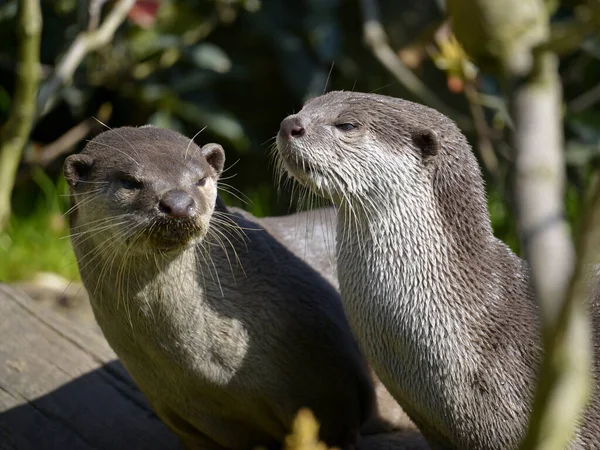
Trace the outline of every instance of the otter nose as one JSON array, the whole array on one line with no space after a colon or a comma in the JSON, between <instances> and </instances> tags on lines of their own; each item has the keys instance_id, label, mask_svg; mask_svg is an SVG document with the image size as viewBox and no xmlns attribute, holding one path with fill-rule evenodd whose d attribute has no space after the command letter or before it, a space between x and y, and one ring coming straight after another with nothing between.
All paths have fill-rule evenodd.
<instances>
[{"instance_id":1,"label":"otter nose","mask_svg":"<svg viewBox=\"0 0 600 450\"><path fill-rule=\"evenodd\" d=\"M172 190L163 195L159 202L159 209L164 213L174 218L185 218L193 216L194 199L187 193L181 190Z\"/></svg>"},{"instance_id":2,"label":"otter nose","mask_svg":"<svg viewBox=\"0 0 600 450\"><path fill-rule=\"evenodd\" d=\"M306 131L302 120L297 116L286 117L281 123L280 128L280 133L287 139L302 137Z\"/></svg>"}]
</instances>

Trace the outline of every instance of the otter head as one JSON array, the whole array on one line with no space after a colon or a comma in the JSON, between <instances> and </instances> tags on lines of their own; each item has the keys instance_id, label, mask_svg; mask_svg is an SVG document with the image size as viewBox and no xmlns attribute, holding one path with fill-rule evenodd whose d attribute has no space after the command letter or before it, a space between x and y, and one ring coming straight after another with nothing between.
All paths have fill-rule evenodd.
<instances>
[{"instance_id":1,"label":"otter head","mask_svg":"<svg viewBox=\"0 0 600 450\"><path fill-rule=\"evenodd\" d=\"M64 174L70 186L72 197L71 230L74 243L90 239L95 247L106 245L132 253L164 252L175 251L200 242L206 235L217 197L217 182L224 165L224 151L219 144L208 144L200 148L193 141L174 131L148 126L137 128L125 127L103 132L88 143L83 152L67 157L64 166Z\"/></svg>"},{"instance_id":2,"label":"otter head","mask_svg":"<svg viewBox=\"0 0 600 450\"><path fill-rule=\"evenodd\" d=\"M394 215L405 233L419 233L424 230L423 224L441 223L442 228L455 231L455 241L479 239L491 233L483 182L477 161L465 137L451 120L434 109L401 99L373 94L335 91L308 101L298 113L283 119L277 138L277 147L281 162L291 176L315 193L333 201L339 208L349 204L351 210L356 211L355 206L370 210L368 216L374 211ZM441 222L436 218L424 219L432 214L441 218Z\"/></svg>"},{"instance_id":3,"label":"otter head","mask_svg":"<svg viewBox=\"0 0 600 450\"><path fill-rule=\"evenodd\" d=\"M411 185L434 165L442 146L439 135L441 121L444 125L441 131L452 125L450 121L437 112L423 106L381 95L335 91L308 101L299 113L289 116L282 121L277 138L277 147L285 167L299 182L326 197L337 198L343 192L345 196L375 194L380 190L386 190L390 183L403 184L405 188Z\"/></svg>"}]
</instances>

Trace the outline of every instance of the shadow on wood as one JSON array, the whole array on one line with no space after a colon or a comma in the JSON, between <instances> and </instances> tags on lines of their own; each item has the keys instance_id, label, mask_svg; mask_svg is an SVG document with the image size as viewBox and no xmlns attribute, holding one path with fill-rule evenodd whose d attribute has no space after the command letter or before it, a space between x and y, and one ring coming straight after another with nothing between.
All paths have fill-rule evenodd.
<instances>
[{"instance_id":1,"label":"shadow on wood","mask_svg":"<svg viewBox=\"0 0 600 450\"><path fill-rule=\"evenodd\" d=\"M95 330L81 326L39 305L18 291L0 283L0 450L93 449L128 450L144 450L180 449L178 441L157 418L102 336Z\"/></svg>"}]
</instances>

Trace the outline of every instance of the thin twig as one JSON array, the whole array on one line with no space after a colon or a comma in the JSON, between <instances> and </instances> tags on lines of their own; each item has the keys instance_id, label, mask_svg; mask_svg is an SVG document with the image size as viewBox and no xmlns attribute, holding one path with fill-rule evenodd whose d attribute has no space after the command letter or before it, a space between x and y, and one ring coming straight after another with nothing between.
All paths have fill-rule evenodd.
<instances>
[{"instance_id":1,"label":"thin twig","mask_svg":"<svg viewBox=\"0 0 600 450\"><path fill-rule=\"evenodd\" d=\"M600 3L596 1L586 4L582 4L578 6L579 12L578 17L569 21L560 21L552 26L551 30L550 37L543 47L544 50L548 50L560 55L567 54L579 48L586 39L591 35L596 34L600 25Z\"/></svg>"},{"instance_id":2,"label":"thin twig","mask_svg":"<svg viewBox=\"0 0 600 450\"><path fill-rule=\"evenodd\" d=\"M484 110L478 99L478 93L473 80L465 80L464 87L464 92L470 107L471 114L477 136L477 148L483 163L487 170L494 178L498 178L499 165L497 156L496 156L490 135L490 129L487 123Z\"/></svg>"},{"instance_id":3,"label":"thin twig","mask_svg":"<svg viewBox=\"0 0 600 450\"><path fill-rule=\"evenodd\" d=\"M70 47L57 66L53 74L42 87L38 100L38 113L42 116L51 109L56 100L56 95L60 89L70 82L76 70L86 55L106 45L110 42L119 26L125 21L126 17L136 0L120 0L113 8L97 30L91 31L81 32Z\"/></svg>"},{"instance_id":4,"label":"thin twig","mask_svg":"<svg viewBox=\"0 0 600 450\"><path fill-rule=\"evenodd\" d=\"M92 133L99 132L105 128L100 122L107 122L112 111L110 104L104 104L97 113L97 119L92 117L87 118L70 129L54 141L44 146L36 155L32 160L26 162L45 168L62 155L67 153L76 145Z\"/></svg>"},{"instance_id":5,"label":"thin twig","mask_svg":"<svg viewBox=\"0 0 600 450\"><path fill-rule=\"evenodd\" d=\"M379 12L376 0L362 0L363 20L363 32L366 43L371 49L374 55L380 62L398 81L403 86L419 101L442 112L452 118L466 132L473 130L473 124L471 120L459 112L450 108L435 95L410 69L403 64L389 44L388 38L379 17Z\"/></svg>"},{"instance_id":6,"label":"thin twig","mask_svg":"<svg viewBox=\"0 0 600 450\"><path fill-rule=\"evenodd\" d=\"M98 28L100 21L101 11L103 6L107 0L90 0L89 9L89 18L88 29L87 27L88 32L96 30Z\"/></svg>"},{"instance_id":7,"label":"thin twig","mask_svg":"<svg viewBox=\"0 0 600 450\"><path fill-rule=\"evenodd\" d=\"M42 25L42 18L39 0L20 0L18 7L18 30L20 43L18 52L17 79L10 114L7 121L0 131L0 230L5 227L9 219L11 207L10 202L17 169L31 130L35 116L35 99L40 80L40 44Z\"/></svg>"},{"instance_id":8,"label":"thin twig","mask_svg":"<svg viewBox=\"0 0 600 450\"><path fill-rule=\"evenodd\" d=\"M595 86L577 97L573 99L568 103L567 107L570 111L574 113L578 113L583 111L591 107L596 103L600 102L600 83Z\"/></svg>"}]
</instances>

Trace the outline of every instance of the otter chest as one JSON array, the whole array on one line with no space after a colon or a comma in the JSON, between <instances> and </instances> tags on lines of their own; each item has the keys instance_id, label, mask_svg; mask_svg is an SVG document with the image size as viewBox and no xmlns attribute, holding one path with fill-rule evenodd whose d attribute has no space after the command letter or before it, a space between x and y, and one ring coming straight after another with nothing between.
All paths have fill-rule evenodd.
<instances>
[{"instance_id":1,"label":"otter chest","mask_svg":"<svg viewBox=\"0 0 600 450\"><path fill-rule=\"evenodd\" d=\"M144 295L142 300L139 295L134 295L127 299L128 305L121 304L121 308L107 307L108 298L101 302L94 301L96 317L108 341L135 378L139 378L138 374L145 378L155 378L157 383L166 376L170 379L184 378L188 375L200 383L216 386L227 384L235 375L243 363L248 349L248 335L242 323L237 319L223 316L207 307L195 308L189 305L200 304L192 298L185 302L153 302L153 296ZM149 367L150 361L154 367Z\"/></svg>"},{"instance_id":2,"label":"otter chest","mask_svg":"<svg viewBox=\"0 0 600 450\"><path fill-rule=\"evenodd\" d=\"M432 300L434 295L439 294L422 273L422 261L415 255L402 261L398 261L399 256L387 251L385 246L377 246L368 241L358 245L343 245L338 248L338 269L342 298L348 319L362 349L377 373L392 395L415 417L419 417L430 423L436 423L440 432L450 434L450 430L445 430L440 415L450 414L448 402L443 405L440 399L454 398L460 394L454 391L462 384L455 382L465 370L463 362L468 356L456 354L460 348L461 332L453 323L444 319L452 316L438 309L448 307Z\"/></svg>"}]
</instances>

